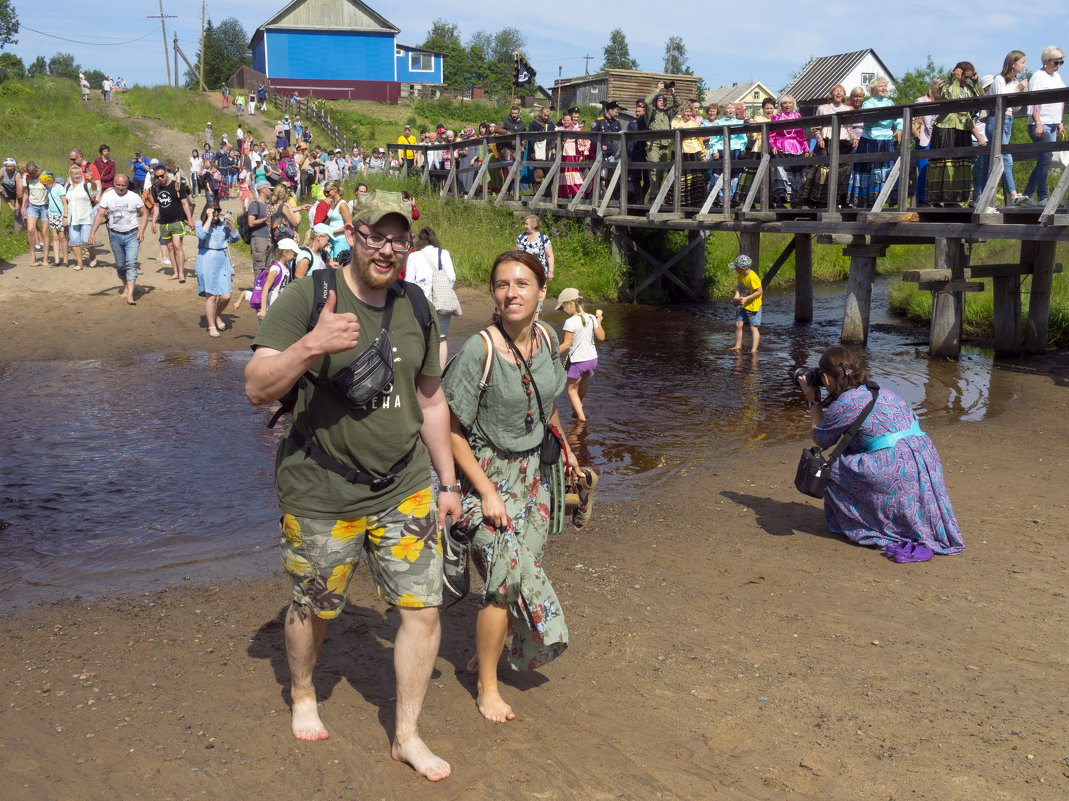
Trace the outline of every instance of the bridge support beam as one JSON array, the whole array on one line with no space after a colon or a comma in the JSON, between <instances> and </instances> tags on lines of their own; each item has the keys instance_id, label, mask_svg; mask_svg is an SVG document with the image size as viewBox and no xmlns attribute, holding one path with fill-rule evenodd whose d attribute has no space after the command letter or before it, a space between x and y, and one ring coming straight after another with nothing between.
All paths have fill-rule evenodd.
<instances>
[{"instance_id":1,"label":"bridge support beam","mask_svg":"<svg viewBox=\"0 0 1069 801\"><path fill-rule=\"evenodd\" d=\"M1025 335L1025 352L1031 354L1038 354L1046 352L1050 310L1050 301L1053 277L1055 266L1054 260L1056 243L1052 241L1022 241L1022 261L1027 248L1033 254L1033 265L1030 292L1030 303Z\"/></svg>"},{"instance_id":2,"label":"bridge support beam","mask_svg":"<svg viewBox=\"0 0 1069 801\"><path fill-rule=\"evenodd\" d=\"M701 298L706 298L706 249L704 244L706 237L702 231L690 230L688 234L688 246L687 263L688 283L694 296ZM699 238L702 242L696 242Z\"/></svg>"},{"instance_id":3,"label":"bridge support beam","mask_svg":"<svg viewBox=\"0 0 1069 801\"><path fill-rule=\"evenodd\" d=\"M739 236L740 240L740 255L747 255L752 259L755 271L759 272L756 268L758 267L760 259L760 233L750 232L740 232Z\"/></svg>"},{"instance_id":4,"label":"bridge support beam","mask_svg":"<svg viewBox=\"0 0 1069 801\"><path fill-rule=\"evenodd\" d=\"M932 289L932 308L930 328L930 356L957 359L960 353L965 294L962 287L970 256L970 245L959 238L937 237L934 243L935 269L949 269L951 278L941 289Z\"/></svg>"},{"instance_id":5,"label":"bridge support beam","mask_svg":"<svg viewBox=\"0 0 1069 801\"><path fill-rule=\"evenodd\" d=\"M842 344L867 344L873 283L875 278L877 258L885 255L886 247L878 245L851 245L844 248L844 255L849 256L851 260L841 338Z\"/></svg>"},{"instance_id":6,"label":"bridge support beam","mask_svg":"<svg viewBox=\"0 0 1069 801\"><path fill-rule=\"evenodd\" d=\"M796 234L794 238L795 248L795 323L810 323L813 318L812 242L812 234Z\"/></svg>"},{"instance_id":7,"label":"bridge support beam","mask_svg":"<svg viewBox=\"0 0 1069 801\"><path fill-rule=\"evenodd\" d=\"M997 355L1016 356L1023 352L1021 309L1021 280L1019 275L1005 275L993 277L993 312L994 350ZM1019 264L1022 276L1031 272L1035 254L1035 242L1024 240L1021 245Z\"/></svg>"}]
</instances>

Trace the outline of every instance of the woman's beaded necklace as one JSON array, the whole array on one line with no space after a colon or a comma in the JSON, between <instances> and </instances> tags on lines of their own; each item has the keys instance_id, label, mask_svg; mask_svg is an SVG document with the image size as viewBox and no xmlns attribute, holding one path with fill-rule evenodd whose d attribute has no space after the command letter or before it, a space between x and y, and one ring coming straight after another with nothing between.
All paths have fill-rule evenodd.
<instances>
[{"instance_id":1,"label":"woman's beaded necklace","mask_svg":"<svg viewBox=\"0 0 1069 801\"><path fill-rule=\"evenodd\" d=\"M532 377L533 359L536 344L534 327L532 323L531 338L531 355L525 360L517 346L500 323L496 323L497 327L514 357L515 362L519 366L522 384L527 400L527 410L525 418L525 425L528 429L534 425L534 417L532 407Z\"/></svg>"}]
</instances>

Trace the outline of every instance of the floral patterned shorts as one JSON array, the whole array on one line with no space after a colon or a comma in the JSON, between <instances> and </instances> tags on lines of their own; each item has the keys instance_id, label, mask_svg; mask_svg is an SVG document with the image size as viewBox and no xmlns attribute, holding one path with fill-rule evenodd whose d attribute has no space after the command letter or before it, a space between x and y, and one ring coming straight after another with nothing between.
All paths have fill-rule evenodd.
<instances>
[{"instance_id":1,"label":"floral patterned shorts","mask_svg":"<svg viewBox=\"0 0 1069 801\"><path fill-rule=\"evenodd\" d=\"M378 515L344 519L315 519L284 513L281 522L282 564L292 579L294 603L311 608L319 618L331 619L339 615L345 604L347 586L354 573L362 552L366 551L370 570L379 595L386 603L405 608L420 608L440 605L442 597L442 551L437 508L429 487L408 497L395 508Z\"/></svg>"}]
</instances>

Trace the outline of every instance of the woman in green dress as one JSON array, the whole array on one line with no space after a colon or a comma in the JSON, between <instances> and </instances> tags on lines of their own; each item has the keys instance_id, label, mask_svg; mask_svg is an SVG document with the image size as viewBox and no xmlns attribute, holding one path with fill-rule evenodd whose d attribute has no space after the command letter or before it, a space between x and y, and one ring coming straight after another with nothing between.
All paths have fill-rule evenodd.
<instances>
[{"instance_id":1,"label":"woman in green dress","mask_svg":"<svg viewBox=\"0 0 1069 801\"><path fill-rule=\"evenodd\" d=\"M478 709L489 720L502 723L516 716L499 693L496 669L510 629L508 660L512 669L534 669L561 654L568 645L568 633L560 604L541 564L547 537L559 531L559 508L564 504L561 469L541 463L540 452L546 421L560 427L555 400L567 383L555 332L537 320L538 309L546 294L546 274L537 257L515 250L496 258L489 278L495 306L492 325L484 332L492 345L492 372L484 393L479 386L490 347L482 334L470 338L451 364L442 384L450 407L453 456L462 474L462 512L454 530L472 540L472 559L485 584L483 603L476 620L476 654L468 669L478 674ZM578 475L578 461L565 442L562 457L567 468Z\"/></svg>"}]
</instances>

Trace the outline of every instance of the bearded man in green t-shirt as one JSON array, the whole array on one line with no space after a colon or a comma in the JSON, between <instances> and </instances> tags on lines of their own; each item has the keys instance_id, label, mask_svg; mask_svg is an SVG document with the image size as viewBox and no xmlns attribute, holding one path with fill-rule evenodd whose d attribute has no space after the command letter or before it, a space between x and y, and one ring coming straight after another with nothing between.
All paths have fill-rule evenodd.
<instances>
[{"instance_id":1,"label":"bearded man in green t-shirt","mask_svg":"<svg viewBox=\"0 0 1069 801\"><path fill-rule=\"evenodd\" d=\"M369 568L381 598L398 608L401 620L394 648L396 680L396 725L391 754L434 782L451 774L450 765L432 753L418 734L418 718L441 640L438 610L442 595L441 531L447 514L455 520L460 514L459 489L449 443L449 413L441 386L436 315L430 314L425 331L406 292L395 284L412 244L411 203L398 193L374 192L361 201L345 231L353 255L350 263L336 272L336 291L330 291L313 330L307 330L314 307L315 278L310 276L291 282L272 304L252 345L255 352L245 371L247 396L254 405L274 402L304 376L289 431L280 443L276 463L276 490L282 511L282 562L292 579L293 601L286 615L285 632L292 691L292 733L301 740L320 740L330 736L319 716L312 676L325 633L326 621L339 615L345 603L346 589L362 552L367 552ZM392 360L393 380L373 386L369 397L330 380L374 348L384 324L388 342L379 343ZM436 505L431 488L431 463L442 481Z\"/></svg>"}]
</instances>

